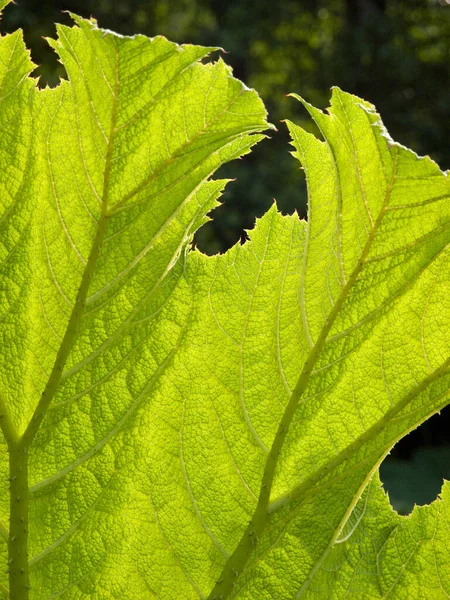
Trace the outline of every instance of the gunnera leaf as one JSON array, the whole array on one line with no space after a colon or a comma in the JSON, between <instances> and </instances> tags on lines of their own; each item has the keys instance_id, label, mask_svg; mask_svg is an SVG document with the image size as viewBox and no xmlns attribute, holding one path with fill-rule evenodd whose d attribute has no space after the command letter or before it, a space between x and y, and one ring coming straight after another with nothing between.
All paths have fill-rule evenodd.
<instances>
[{"instance_id":1,"label":"gunnera leaf","mask_svg":"<svg viewBox=\"0 0 450 600\"><path fill-rule=\"evenodd\" d=\"M2 425L2 583L6 594L9 574L11 599L27 597L27 553L32 598L78 595L140 598L150 595L140 561L159 543L148 539L148 517L154 523L155 513L145 488L149 474L146 464L149 456L143 442L140 462L132 458L143 436L156 442L165 430L139 432L139 410L152 402L166 372L183 346L192 318L192 292L184 277L186 252L193 235L214 206L226 182L210 177L225 162L243 155L263 136L254 133L267 128L265 108L256 93L234 79L222 60L201 64L214 48L175 45L164 38L124 37L98 29L95 23L74 16L75 27L58 26L58 38L51 41L70 77L54 89L38 90L28 75L33 68L19 32L0 38L1 199L1 327L0 374ZM8 468L11 479L11 516L8 504ZM139 510L143 500L150 512ZM26 526L29 511L28 551Z\"/></svg>"},{"instance_id":2,"label":"gunnera leaf","mask_svg":"<svg viewBox=\"0 0 450 600\"><path fill-rule=\"evenodd\" d=\"M0 394L2 439L0 527L4 570L1 590L12 599L217 599L285 600L296 598L444 598L449 594L448 489L429 507L417 508L409 521L394 512L379 487L376 469L397 440L449 402L449 322L450 182L436 164L391 141L372 105L334 88L328 115L303 102L322 132L323 141L288 122L297 157L305 170L309 193L308 221L280 214L274 205L249 234L249 241L213 258L190 248L191 237L213 208L226 182L210 178L220 165L249 151L267 126L265 110L256 93L235 80L223 62L201 63L214 48L178 46L162 38L124 38L98 28L95 22L74 16L74 28L58 26L58 38L51 41L69 75L56 89L38 90L29 75L33 68L19 33L0 38L1 208Z\"/></svg>"}]
</instances>

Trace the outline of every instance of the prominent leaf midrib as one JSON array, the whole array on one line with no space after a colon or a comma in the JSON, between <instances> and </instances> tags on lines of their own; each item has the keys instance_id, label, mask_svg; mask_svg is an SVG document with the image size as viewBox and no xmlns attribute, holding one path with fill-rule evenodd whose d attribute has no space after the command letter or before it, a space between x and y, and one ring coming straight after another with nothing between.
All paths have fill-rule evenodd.
<instances>
[{"instance_id":1,"label":"prominent leaf midrib","mask_svg":"<svg viewBox=\"0 0 450 600\"><path fill-rule=\"evenodd\" d=\"M270 497L276 469L283 445L301 398L307 387L312 372L325 344L330 331L350 291L356 282L361 272L386 212L392 189L394 185L397 172L398 156L398 149L394 146L394 162L389 183L386 189L383 201L373 227L370 231L363 249L353 271L343 287L318 337L314 346L310 351L304 363L303 368L280 422L271 448L267 457L257 505L252 519L244 532L240 543L225 564L218 582L212 590L208 600L227 599L232 591L235 581L243 571L250 556L254 537L256 533L260 534L268 524L268 507L278 510L287 504L283 501L280 506L270 501ZM333 163L337 171L336 160L333 153ZM301 494L304 490L300 486L294 489L299 490ZM315 484L311 482L310 487Z\"/></svg>"},{"instance_id":2,"label":"prominent leaf midrib","mask_svg":"<svg viewBox=\"0 0 450 600\"><path fill-rule=\"evenodd\" d=\"M16 443L19 437L19 432L11 417L7 401L0 389L0 428L8 445ZM30 140L27 151L25 170L18 188L13 199L10 195L11 201L0 217L0 224L7 226L8 219L20 201L21 196L29 171L32 154L32 149L33 145ZM22 77L13 89L6 96L2 96L11 64L18 42L21 37L20 32L16 32L14 36L14 45L10 53L9 60L5 66L6 70L0 89L0 104L9 95L23 83L28 76L28 72ZM9 250L5 259L2 263L2 268L11 258L16 248L18 248L24 236L28 231L29 221L25 225L14 247ZM9 124L21 111L17 111L5 126ZM0 323L4 319L4 316L0 319Z\"/></svg>"},{"instance_id":3,"label":"prominent leaf midrib","mask_svg":"<svg viewBox=\"0 0 450 600\"><path fill-rule=\"evenodd\" d=\"M271 513L279 510L297 500L308 492L323 478L329 475L332 470L338 467L358 452L363 445L376 437L391 421L395 417L405 408L421 393L427 389L427 387L449 372L450 362L450 357L425 378L399 401L393 406L378 420L350 444L345 447L335 456L322 465L318 470L292 490L285 494L270 502L268 509ZM450 393L449 390L445 390L438 398L445 397ZM389 442L388 447L390 448L396 440ZM370 460L367 457L363 462Z\"/></svg>"},{"instance_id":4,"label":"prominent leaf midrib","mask_svg":"<svg viewBox=\"0 0 450 600\"><path fill-rule=\"evenodd\" d=\"M338 340L348 335L365 324L370 322L376 318L383 310L416 284L417 279L423 274L430 265L449 249L450 245L450 242L441 248L434 255L430 256L430 259L416 272L415 277L412 277L394 293L372 311L366 315L356 323L344 330L340 332L328 337L327 344Z\"/></svg>"},{"instance_id":5,"label":"prominent leaf midrib","mask_svg":"<svg viewBox=\"0 0 450 600\"><path fill-rule=\"evenodd\" d=\"M336 475L328 477L332 469L327 469L327 474L322 478L326 480L320 485L316 484L305 493L305 497L314 495L328 488L333 484L340 482L344 478L374 459L376 464L372 472L376 470L395 444L406 435L410 433L426 420L444 408L448 403L448 399L450 390L446 389L435 397L433 409L428 413L424 415L423 410L417 409L400 417L394 415L386 424L388 426L401 420L406 420L417 413L421 416L399 434L395 435L381 445L376 447L366 456L359 461L353 464L347 469ZM374 425L378 425L378 434L385 428L385 424L379 421ZM417 394L401 408L405 408L419 395ZM449 365L447 364L447 371L440 375L442 377L449 374ZM338 465L338 467L342 465L348 457ZM369 441L373 441L374 435Z\"/></svg>"},{"instance_id":6,"label":"prominent leaf midrib","mask_svg":"<svg viewBox=\"0 0 450 600\"><path fill-rule=\"evenodd\" d=\"M375 222L368 236L366 243L359 259L353 271L342 290L327 318L314 346L311 350L305 361L302 372L292 393L290 400L280 423L270 454L277 457L273 465L263 479L268 491L263 504L268 505L270 501L270 494L278 458L290 425L301 397L306 389L312 372L324 346L330 331L350 291L356 282L364 266L371 247L385 215L396 174L396 161L395 163L390 182L386 190L382 206ZM395 161L399 160L396 153Z\"/></svg>"},{"instance_id":7,"label":"prominent leaf midrib","mask_svg":"<svg viewBox=\"0 0 450 600\"><path fill-rule=\"evenodd\" d=\"M172 359L178 350L181 344L187 329L189 321L189 316L186 321L178 337L177 342L156 370L148 380L141 391L136 397L121 417L102 439L98 441L86 452L66 467L58 471L52 475L34 484L30 488L30 493L34 494L54 482L60 479L74 470L100 451L117 433L121 431L132 415L134 415L141 404L146 398L148 393L165 372L167 367L171 364Z\"/></svg>"},{"instance_id":8,"label":"prominent leaf midrib","mask_svg":"<svg viewBox=\"0 0 450 600\"><path fill-rule=\"evenodd\" d=\"M103 447L118 433L122 430L130 418L134 415L148 395L148 391L154 387L155 383L162 377L177 351L181 345L188 328L190 315L188 315L184 325L178 337L177 343L158 368L157 370L147 382L144 387L117 423L108 433L103 439L98 442L87 452L73 463L49 477L37 483L30 487L31 497L56 481L69 474L75 469L100 452ZM108 489L108 484L101 489L101 490L94 502L62 535L36 555L30 559L30 566L37 564L59 546L72 536L89 517L101 498Z\"/></svg>"},{"instance_id":9,"label":"prominent leaf midrib","mask_svg":"<svg viewBox=\"0 0 450 600\"><path fill-rule=\"evenodd\" d=\"M98 380L87 388L68 398L57 403L52 403L49 408L49 410L57 410L57 409L72 403L85 395L89 393L99 385L110 379L139 347L139 346L147 341L144 337L137 345L133 346L127 354L109 371ZM169 294L153 313L138 321L133 321L130 323L130 327L138 325L153 318L162 311L171 298L172 294ZM89 314L95 311L91 310ZM64 372L62 377L64 379Z\"/></svg>"},{"instance_id":10,"label":"prominent leaf midrib","mask_svg":"<svg viewBox=\"0 0 450 600\"><path fill-rule=\"evenodd\" d=\"M186 197L173 211L169 216L161 225L146 245L127 265L127 266L110 281L100 289L87 298L86 304L88 306L93 303L106 293L139 263L139 262L150 250L159 237L161 237L170 225L192 198L215 171L217 167L213 167ZM154 198L167 191L185 179L191 176L192 170L197 168L222 151L243 135L235 134L232 136L225 136L219 141L227 140L227 143L221 146L193 166L192 169L171 182L161 190L146 198L146 203L148 203ZM163 166L159 172L155 174L155 178L161 174L169 163L169 160ZM125 226L120 233L127 231ZM84 316L85 318L91 311L87 311ZM93 310L97 310L100 307L96 306ZM105 302L111 301L109 297ZM198 215L201 209L195 214ZM137 219L141 216L140 214Z\"/></svg>"},{"instance_id":11,"label":"prominent leaf midrib","mask_svg":"<svg viewBox=\"0 0 450 600\"><path fill-rule=\"evenodd\" d=\"M177 343L162 362L152 376L146 383L144 387L114 426L108 432L102 439L98 441L86 452L66 467L58 471L52 475L34 484L30 487L30 493L35 494L49 485L59 480L76 469L99 452L116 434L120 432L128 421L135 413L147 396L148 392L164 373L168 365L170 365L172 359L179 347L186 329L186 324L180 335Z\"/></svg>"},{"instance_id":12,"label":"prominent leaf midrib","mask_svg":"<svg viewBox=\"0 0 450 600\"><path fill-rule=\"evenodd\" d=\"M198 62L198 56L188 64L177 72L172 78L168 80L160 90L152 97L150 101L140 108L138 112L127 122L119 126L114 128L114 135L116 135L128 125L132 121L136 119L141 112L148 109L156 103L160 95L177 79L190 68ZM98 195L93 184L85 163L84 153L82 149L80 134L81 128L78 126L77 131L79 139L79 146L87 178L90 184L91 188L101 204L102 201ZM83 66L79 61L71 43L64 32L64 28L61 28L60 35L64 37L68 46L71 47L69 51L77 64L82 74L84 75ZM94 117L103 135L105 136L103 129L100 123L94 106L89 88L86 83L85 89L88 96ZM121 203L125 203L127 200L125 196L114 208L115 211ZM103 77L111 90L109 82L103 72L99 64ZM78 113L78 106L76 103L75 107L77 118L77 123L79 122ZM114 102L117 110L119 100L118 96ZM109 170L114 160L111 154ZM156 66L163 60L160 61L153 61L152 65L156 62ZM116 44L113 45L118 56ZM156 171L155 176L159 176L160 172ZM171 161L167 161L161 170ZM166 58L173 53L166 53ZM113 38L115 43L117 38ZM118 72L116 76L118 81ZM97 65L98 61L96 57Z\"/></svg>"},{"instance_id":13,"label":"prominent leaf midrib","mask_svg":"<svg viewBox=\"0 0 450 600\"><path fill-rule=\"evenodd\" d=\"M193 136L183 144L180 147L177 151L167 158L160 168L163 170L166 166L179 158L183 158L177 154L184 148L189 146L204 134L212 125L220 120L230 109L237 100L246 90L241 89L224 108L220 113L219 113ZM154 180L158 173L158 170L151 173L139 184L129 192L123 196L121 200L117 202L112 208L112 214L121 209L126 208L127 203L144 189L150 182ZM247 133L256 132L259 130L258 126L250 126L246 128ZM238 137L242 137L242 127L238 130L241 135L235 134ZM202 160L198 163L201 164Z\"/></svg>"},{"instance_id":14,"label":"prominent leaf midrib","mask_svg":"<svg viewBox=\"0 0 450 600\"><path fill-rule=\"evenodd\" d=\"M68 356L72 348L84 307L85 300L93 273L99 256L99 251L106 228L107 221L103 217L99 222L99 226L93 244L92 250L83 273L81 282L73 309L67 325L66 330L45 388L35 411L23 436L23 441L27 446L31 443L42 421L53 398L56 393L61 379L62 371Z\"/></svg>"},{"instance_id":15,"label":"prominent leaf midrib","mask_svg":"<svg viewBox=\"0 0 450 600\"><path fill-rule=\"evenodd\" d=\"M10 597L28 600L29 594L54 598L84 592L226 600L231 597L363 595L366 582L372 595L386 599L423 582L423 572L434 580L423 589L440 591L442 573L431 573L439 548L445 547L445 523L434 530L434 518L443 518L447 504L417 511L409 526L393 512L375 487L358 535L329 555L335 544L351 536L355 504L392 445L449 401L450 359L445 336L445 267L450 248L450 228L445 209L447 181L433 178L435 165L382 138L387 134L371 105L335 89L329 117L311 106L311 113L323 127L325 142L313 144L314 136L298 132L301 162L308 165L312 222L289 228L288 218L258 222L248 247L230 251L228 257L194 261L188 261L189 242L224 188L209 182L196 194L211 167L249 151L264 115L254 116L255 96L244 96L200 140L188 140L238 92L228 70L196 67L172 84L167 82L200 48L172 58L169 45L120 39L77 17L78 26L55 42L72 77L57 90L31 91L30 101L44 99L30 130L26 83L11 98L17 100L6 118L20 105L23 113L4 134L41 132L28 163L25 146L14 149L20 162L13 174L17 187L26 161L32 169L19 195L30 192L0 227L12 247L37 199L39 209L22 254L9 255L4 277L25 267L33 240L38 246L29 290L15 288L6 296L10 314L4 325L12 340L15 321L30 329L5 373L4 401L17 421L9 449L10 497L10 531L7 535ZM249 414L255 424L253 401L259 403L257 432L270 448L267 457L249 453L250 430L239 407L239 395L250 401ZM212 483L224 498L216 520L212 511L211 456L225 460ZM429 571L417 571L421 558L405 535L433 542L424 554ZM28 64L17 49L11 64L19 69L7 85L12 87ZM357 401L372 369L372 399L363 406ZM232 262L221 283L216 302L211 303L212 280ZM25 413L15 411L9 397L17 385ZM145 109L148 100L165 85L164 102ZM152 417L168 426L152 437ZM247 374L244 349L258 362ZM27 358L33 360L22 381L16 380ZM188 395L202 401L191 416ZM305 473L298 473L296 456L305 458ZM267 253L267 230L278 239ZM430 172L430 177L414 184L414 174ZM151 139L145 138L145 123L155 125ZM275 412L264 409L264 389ZM151 475L139 482L143 466L150 467ZM364 538L366 521L376 544ZM5 63L14 40L2 47ZM392 535L392 521L406 525ZM244 480L248 470L256 498ZM49 530L41 520L44 514L53 520ZM141 552L149 536L154 541L145 553ZM396 350L395 339L403 339L402 352ZM29 560L28 529L34 556ZM342 421L347 397L350 414ZM186 111L195 102L194 120ZM417 206L398 205L418 199ZM219 581L212 581L225 562ZM156 57L157 69L147 66ZM389 545L382 546L389 529Z\"/></svg>"},{"instance_id":16,"label":"prominent leaf midrib","mask_svg":"<svg viewBox=\"0 0 450 600\"><path fill-rule=\"evenodd\" d=\"M331 540L320 559L314 564L309 574L302 585L296 597L296 599L301 597L308 588L318 570L335 545L346 540L337 540L338 536L342 533L342 529L345 525L349 516L356 505L363 491L379 466L389 452L393 444L397 442L402 437L414 430L417 425L417 423L405 431L394 440L385 445L380 455L381 450L377 450L377 460L372 466L363 482L356 493L352 497L352 501L348 505L345 515L334 529L334 533ZM337 476L330 479L322 486L318 487L316 486L303 496L304 500L320 492L349 474L353 470L362 466L372 460L372 453L350 469ZM300 511L303 503L304 502L300 502L293 511L288 514L282 519L285 523L279 537L281 538L289 525ZM263 555L259 555L256 559L247 565L245 571L251 570L261 559L266 554L276 545L276 541L264 551ZM437 411L434 411L420 420L424 421ZM244 585L240 591L246 587ZM447 392L441 396L447 395ZM445 406L444 402L441 407Z\"/></svg>"},{"instance_id":17,"label":"prominent leaf midrib","mask_svg":"<svg viewBox=\"0 0 450 600\"><path fill-rule=\"evenodd\" d=\"M89 355L62 373L61 378L65 380L91 362L98 356L108 347L112 345L128 327L134 324L133 320L135 316L152 294L162 282L173 267L182 249L186 243L186 237L183 237L176 248L162 273L151 288L134 308L129 315L116 330L113 334L109 336L106 340ZM200 206L192 218L187 231L189 231L195 221L202 212L202 207Z\"/></svg>"},{"instance_id":18,"label":"prominent leaf midrib","mask_svg":"<svg viewBox=\"0 0 450 600\"><path fill-rule=\"evenodd\" d=\"M67 29L59 31L60 40L54 44L59 47L72 75L67 83L61 83L61 90L47 90L41 95L41 111L39 123L44 131L38 142L42 143L44 171L48 186L43 186L36 195L43 205L38 213L38 223L44 227L47 238L42 241L42 232L40 227L35 232L40 239L38 260L42 262L44 285L38 285L34 300L32 316L38 318L39 330L35 333L39 336L33 346L35 353L39 349L41 358L48 353L47 361L43 363L48 374L40 375L37 363L34 370L39 376L36 383L37 395L42 391L37 389L42 385L43 393L36 403L32 401L34 395L22 400L31 402L29 409L32 415L30 420L27 415L23 417L25 431L14 445L16 454L21 454L22 462L10 463L10 473L26 470L21 468L23 463L28 467L29 460L26 455L32 444L32 467L36 477L50 471L40 462L42 453L48 441L47 436L39 437L33 445L36 435L41 433L42 427L51 426L50 419L44 418L57 394L65 400L65 393L75 392L70 385L62 387L61 375L66 363L75 362L79 348L82 355L90 351L82 348L85 336L90 334L90 322L85 329L80 326L82 317L86 315L85 308L89 291L103 277L108 278L108 273L104 273L103 266L110 269L109 260L114 260L112 256L105 256L110 248L105 248L106 233L113 230L112 216L117 195L121 204L124 200L124 196L115 184L119 169L124 165L114 160L120 152L119 146L117 113L129 99L123 94L119 96L119 82L118 71L119 61L118 44L111 44L108 38L105 43L100 39L101 33L90 35L90 31L82 23L78 23L86 35L78 35L75 30L73 37ZM194 99L199 103L200 114L205 108L205 114L208 118L212 111L222 111L204 126L214 127L213 123L220 119L220 125L214 128L222 130L227 126L230 131L214 131L214 137L222 136L221 141L215 140L215 144L224 144L218 149L220 161L213 155L211 162L222 163L228 158L232 158L246 152L259 137L244 134L258 132L263 126L265 121L261 103L260 114L255 107L256 97L255 92L238 100L248 89L240 88L236 94L236 85L229 72L218 67L218 71L213 72L211 79L220 78L220 87L213 80L212 85L202 69L192 71L195 74L205 75L206 96L204 86L198 90L189 87ZM47 549L44 554L33 557L31 561L32 565L42 562L37 570L33 571L32 580L33 586L38 582L33 593L43 593L55 597L63 593L59 583L44 581L40 577L41 570L48 564L44 556L51 555L51 560L70 544L74 530L78 527L83 536L87 535L86 524L82 526L78 523ZM134 387L129 389L131 402L127 400L124 406L119 409L119 423L116 414L112 415L113 432L109 432L110 422L104 423L101 432L102 438L106 432L114 436L122 424L122 416L127 419L134 410L144 395L148 396L154 385L144 370L144 381L139 380L139 389L136 394ZM187 230L180 234L180 245L177 238L170 240L170 245L177 245L176 251L173 255L167 268L171 269L178 257L179 253L193 234L193 230L207 217L193 205L183 213L179 223ZM193 176L194 180L193 187L204 172L210 170L211 163L198 162L195 150L200 154L211 153L212 145L206 144L202 138L193 149L194 141L189 140L193 154L186 157L185 161L174 165L177 172L190 167L189 163L195 163L191 171L197 169ZM29 577L27 569L22 571L20 587L12 583L12 596L28 598ZM51 160L59 159L58 143L64 144L63 134L67 134L75 154L65 154L61 160L53 165ZM119 276L120 281L116 280L110 282L110 286L115 286L129 278L135 272L134 268L142 258L140 254ZM112 106L109 93L101 78L103 66L107 84L112 82L113 61L109 59L116 54L116 70ZM33 547L42 547L47 539L45 533L41 540L39 530L34 527L35 512L33 511L30 518L34 540ZM166 132L169 149L175 146L178 155L179 138L166 123ZM140 48L131 42L123 55L125 60L136 58L130 66L132 70L144 61L135 53L131 55L127 52L128 48ZM140 102L149 98L144 93L130 99L134 104L125 107L125 117L138 107ZM11 538L15 530L28 531L28 502L26 508L26 523L22 518L22 525L12 529L8 545L11 559ZM203 200L211 188L206 188L198 198L203 207L212 203L220 191L216 187L214 196L209 198L209 204ZM174 226L176 234L179 218L176 216L163 224L163 232ZM85 81L97 73L97 82L101 87L98 94L93 84L88 88ZM151 159L160 160L164 155L164 149L158 147L152 155ZM133 317L134 322L139 320L143 313L153 311L153 303ZM23 513L13 509L15 497L11 496L10 501L11 513L16 519ZM154 354L150 339L148 341L150 351L161 367L161 353ZM164 72L157 82L159 86L173 74ZM27 473L25 478L27 494L23 496L22 507L28 499L29 486ZM64 170L68 165L72 175L68 180L64 180ZM64 425L62 430L55 424L55 435L64 437ZM45 303L45 289L51 296L51 307ZM172 322L172 313L169 317L169 330L173 331L172 325L178 326L178 322ZM71 450L59 463L64 464L71 459ZM38 501L47 502L46 494L51 492L47 488ZM189 61L195 49L182 57L183 62ZM178 348L174 347L166 358L169 362ZM167 99L170 102L177 92L174 87L170 87L171 97ZM192 62L184 67L186 71L199 60L197 56ZM244 121L247 116L247 125L243 125L239 132L237 123ZM99 369L97 376L103 378L106 369ZM67 205L62 201L71 198L76 203ZM157 45L156 52L164 52L165 46ZM62 530L57 526L50 538ZM47 132L49 134L46 157L45 148ZM58 293L62 294L69 307L67 308ZM149 65L144 65L145 75L149 73ZM54 347L51 351L47 346L48 339ZM136 198L142 201L146 190ZM72 270L66 280L65 273L66 269ZM202 179L200 186L215 169L211 169L210 174ZM168 57L166 53L157 63L162 62ZM118 229L124 221L117 218ZM65 287L66 297L62 291L59 282ZM22 566L14 564L14 573ZM60 264L58 251L64 256ZM101 192L101 197L97 207L96 199ZM231 112L228 118L221 115L226 112ZM232 108L234 104L239 105L239 111ZM149 246L144 246L143 255L147 252ZM27 548L20 539L20 548ZM185 198L180 185L180 197ZM109 138L104 134L110 127ZM135 361L131 360L128 366L133 367ZM135 189L130 192L136 195L139 190ZM157 266L156 279L161 269ZM124 264L118 261L118 270ZM31 390L34 380L27 386ZM15 576L9 577L10 581L15 581ZM110 287L105 290L111 296ZM46 252L48 260L48 268L45 259ZM111 37L105 32L102 37ZM25 564L30 563L27 555ZM245 111L247 107L255 112ZM133 121L137 119L136 115L132 115ZM125 156L123 161L128 161L129 157ZM130 123L120 123L126 127ZM170 176L175 173L170 168ZM128 263L128 255L123 262ZM141 328L142 335L147 331ZM177 214L183 209L184 202ZM187 80L183 75L183 84ZM167 84L173 86L173 80ZM195 121L195 130L199 124ZM103 188L100 184L103 176ZM144 263L150 267L150 261ZM36 502L38 498L34 497L32 501ZM136 235L136 228L131 232ZM164 234L162 241L167 241ZM162 297L167 295L167 288ZM44 213L46 206L49 212ZM162 373L166 370L163 364ZM35 95L39 100L39 92ZM125 165L125 173L129 174ZM107 368L112 364L109 360ZM58 124L62 125L59 132ZM160 185L166 184L165 179ZM71 221L72 215L76 222ZM126 64L128 74L130 69ZM106 142L106 148L103 142L103 138ZM72 451L77 454L75 447ZM85 85L88 93L86 97ZM83 380L84 385L89 382ZM104 257L106 262L101 263ZM128 309L122 317L126 316ZM220 102L215 101L220 97ZM41 271L36 276L41 276ZM121 379L118 384L123 384Z\"/></svg>"},{"instance_id":19,"label":"prominent leaf midrib","mask_svg":"<svg viewBox=\"0 0 450 600\"><path fill-rule=\"evenodd\" d=\"M300 511L304 500L320 492L346 477L353 471L359 468L365 464L372 462L373 452L347 470L334 477L328 478L322 486L315 484L306 492L302 495L302 499L293 510L284 516L281 521L285 522L284 526L277 539L260 555L246 565L244 572L248 572L274 547L276 547L277 541L283 536L286 529ZM349 515L352 511L361 495L362 492L371 478L394 444L405 435L414 430L419 423L415 423L393 439L386 443L382 448L378 448L374 451L377 455L377 459L370 469L362 484L356 493L352 497L352 502L350 502L344 516L336 527L331 541L324 552L328 555L333 545L342 542L336 538L340 535ZM442 404L434 408L432 412L426 415L421 417L420 422L424 421L446 405L444 401ZM448 396L449 392L446 390L437 397L440 399ZM316 563L312 569L314 575L317 570ZM329 475L331 469L327 469L325 475ZM322 558L327 558L321 556L319 568L323 562ZM248 585L246 584L239 590L241 591ZM277 521L277 528L281 522ZM268 525L269 530L273 525ZM305 581L310 579L309 575ZM303 585L299 592L303 590Z\"/></svg>"},{"instance_id":20,"label":"prominent leaf midrib","mask_svg":"<svg viewBox=\"0 0 450 600\"><path fill-rule=\"evenodd\" d=\"M73 403L91 392L100 385L111 379L114 374L119 371L122 366L127 362L130 357L142 344L146 342L146 338L140 340L138 344L132 347L130 350L114 367L98 380L82 391L64 400L57 402L53 402L49 407L49 411L54 411Z\"/></svg>"},{"instance_id":21,"label":"prominent leaf midrib","mask_svg":"<svg viewBox=\"0 0 450 600\"><path fill-rule=\"evenodd\" d=\"M21 440L24 447L28 447L33 440L44 418L50 404L58 389L65 363L74 343L79 325L85 306L86 299L90 285L92 276L97 264L107 227L108 219L107 213L111 165L114 148L114 138L119 89L118 72L118 55L116 49L116 84L111 113L110 132L109 144L107 148L104 175L102 202L102 214L98 222L97 230L93 241L90 254L84 269L74 305L58 352L51 372L46 385L37 406Z\"/></svg>"},{"instance_id":22,"label":"prominent leaf midrib","mask_svg":"<svg viewBox=\"0 0 450 600\"><path fill-rule=\"evenodd\" d=\"M94 444L94 446L84 454L69 465L51 476L35 484L30 488L30 492L33 493L66 475L85 462L100 450L115 435L120 431L128 420L137 410L149 391L155 383L162 375L176 353L180 346L188 324L189 319L188 316L179 336L177 342L156 370L149 379L142 390L134 400L119 420L104 438ZM153 289L147 294L147 298L152 293ZM131 350L129 354L135 351L136 347ZM106 377L110 377L113 370ZM103 379L96 384L103 383ZM88 390L82 394L90 392Z\"/></svg>"}]
</instances>

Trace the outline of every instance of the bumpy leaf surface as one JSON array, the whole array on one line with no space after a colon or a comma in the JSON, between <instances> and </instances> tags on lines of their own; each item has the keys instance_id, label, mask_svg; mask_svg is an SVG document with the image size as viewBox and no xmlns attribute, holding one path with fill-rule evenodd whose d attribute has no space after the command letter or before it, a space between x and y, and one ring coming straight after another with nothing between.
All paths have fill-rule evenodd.
<instances>
[{"instance_id":1,"label":"bumpy leaf surface","mask_svg":"<svg viewBox=\"0 0 450 600\"><path fill-rule=\"evenodd\" d=\"M324 142L288 122L298 160L305 170L309 192L309 219L281 215L274 206L256 225L247 242L213 258L190 249L191 238L215 206L226 182L209 178L222 163L247 153L267 126L264 107L256 94L234 79L223 62L201 62L214 49L175 45L162 38L122 38L74 15L75 27L58 27L58 38L51 41L69 75L56 89L38 90L29 75L33 68L19 33L0 38L0 229L0 401L2 414L1 493L2 572L8 568L8 521L19 509L9 499L7 478L17 475L8 465L7 448L26 447L28 457L30 598L164 600L230 598L265 600L303 598L444 598L450 596L449 488L429 507L417 508L409 520L394 514L373 473L397 440L448 403L450 380L450 204L450 178L429 159L420 157L390 140L371 104L335 89L328 115L303 102L323 134ZM8 574L2 574L2 590L8 595Z\"/></svg>"}]
</instances>

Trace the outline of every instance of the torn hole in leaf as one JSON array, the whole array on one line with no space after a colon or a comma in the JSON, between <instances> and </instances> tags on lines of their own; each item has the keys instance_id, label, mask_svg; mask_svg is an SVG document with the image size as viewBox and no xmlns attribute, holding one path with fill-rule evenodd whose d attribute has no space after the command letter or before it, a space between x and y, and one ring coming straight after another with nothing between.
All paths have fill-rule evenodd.
<instances>
[{"instance_id":1,"label":"torn hole in leaf","mask_svg":"<svg viewBox=\"0 0 450 600\"><path fill-rule=\"evenodd\" d=\"M400 514L410 514L413 509L414 505L423 505L432 503L440 493L444 479L450 479L450 439L448 435L450 419L450 406L446 406L439 415L435 415L397 443L393 449L380 466L380 477L384 487L388 493L392 507Z\"/></svg>"}]
</instances>

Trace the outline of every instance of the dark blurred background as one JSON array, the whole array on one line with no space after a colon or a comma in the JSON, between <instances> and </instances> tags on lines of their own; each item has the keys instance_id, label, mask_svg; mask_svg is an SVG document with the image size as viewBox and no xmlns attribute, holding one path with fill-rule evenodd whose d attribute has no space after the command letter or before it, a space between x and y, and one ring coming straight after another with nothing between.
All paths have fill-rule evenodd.
<instances>
[{"instance_id":1,"label":"dark blurred background","mask_svg":"<svg viewBox=\"0 0 450 600\"><path fill-rule=\"evenodd\" d=\"M202 228L196 237L196 244L206 253L222 252L245 236L244 230L253 227L255 218L265 212L275 197L281 210L290 213L297 210L302 217L306 216L306 192L304 178L295 160L290 156L286 128L280 121L289 117L312 132L315 128L297 102L285 95L295 91L315 105L324 108L328 105L331 86L336 85L375 104L393 138L422 155L430 155L444 169L450 169L450 0L271 0L100 0L17 0L5 9L1 30L12 31L21 27L35 63L41 65L35 73L41 76L41 84L55 85L66 74L43 38L55 36L54 22L70 24L70 17L62 11L71 11L85 17L94 16L102 27L126 34L164 35L176 42L220 46L227 51L225 59L233 68L236 76L259 91L269 112L269 119L279 130L257 146L250 156L222 168L220 176L238 178L229 184L223 197L224 205L214 211L214 220ZM395 507L404 514L410 511L414 503L428 503L437 496L444 477L450 478L450 407L399 442L382 466L381 474Z\"/></svg>"}]
</instances>

